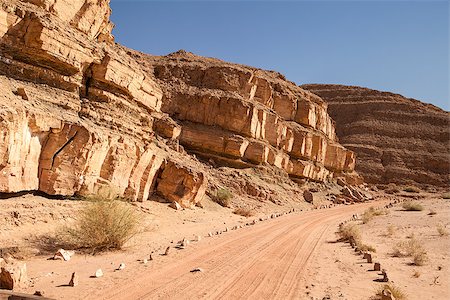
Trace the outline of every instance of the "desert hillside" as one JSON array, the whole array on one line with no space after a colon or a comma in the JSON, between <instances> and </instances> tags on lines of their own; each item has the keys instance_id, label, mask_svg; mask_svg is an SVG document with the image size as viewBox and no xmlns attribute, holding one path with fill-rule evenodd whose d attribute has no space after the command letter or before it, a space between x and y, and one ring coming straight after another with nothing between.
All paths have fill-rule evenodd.
<instances>
[{"instance_id":1,"label":"desert hillside","mask_svg":"<svg viewBox=\"0 0 450 300\"><path fill-rule=\"evenodd\" d=\"M450 123L449 113L435 106L428 104L396 94L352 86L321 84L309 84L301 87L314 93L327 101L330 115L336 122L336 133L341 143L348 148L356 152L358 157L356 168L368 183L391 183L442 186L448 186L450 179Z\"/></svg>"}]
</instances>

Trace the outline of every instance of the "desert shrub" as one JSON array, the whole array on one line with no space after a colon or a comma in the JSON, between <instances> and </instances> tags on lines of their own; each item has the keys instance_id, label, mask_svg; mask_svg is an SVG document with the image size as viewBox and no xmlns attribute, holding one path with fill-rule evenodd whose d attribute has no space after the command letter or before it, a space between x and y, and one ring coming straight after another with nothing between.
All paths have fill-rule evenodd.
<instances>
[{"instance_id":1,"label":"desert shrub","mask_svg":"<svg viewBox=\"0 0 450 300\"><path fill-rule=\"evenodd\" d=\"M423 247L419 241L413 238L407 241L402 241L396 244L393 250L393 257L413 257L413 265L421 266L425 264L428 259L426 250Z\"/></svg>"},{"instance_id":2,"label":"desert shrub","mask_svg":"<svg viewBox=\"0 0 450 300\"><path fill-rule=\"evenodd\" d=\"M378 296L374 299L382 299L382 294L384 290L389 290L393 296L395 300L403 300L407 298L406 294L398 287L392 284L393 283L389 283L387 284L383 284L385 285L379 287L376 292L376 296Z\"/></svg>"},{"instance_id":3,"label":"desert shrub","mask_svg":"<svg viewBox=\"0 0 450 300\"><path fill-rule=\"evenodd\" d=\"M360 243L361 239L361 234L358 227L354 224L347 224L339 227L338 235L340 236L340 240L343 241L349 241L353 239L357 244Z\"/></svg>"},{"instance_id":4,"label":"desert shrub","mask_svg":"<svg viewBox=\"0 0 450 300\"><path fill-rule=\"evenodd\" d=\"M438 224L437 226L437 230L440 236L448 236L449 234L449 233L443 224Z\"/></svg>"},{"instance_id":5,"label":"desert shrub","mask_svg":"<svg viewBox=\"0 0 450 300\"><path fill-rule=\"evenodd\" d=\"M374 217L387 214L388 212L387 210L378 208L370 207L369 209L365 211L362 215L362 220L363 224L365 224L371 221Z\"/></svg>"},{"instance_id":6,"label":"desert shrub","mask_svg":"<svg viewBox=\"0 0 450 300\"><path fill-rule=\"evenodd\" d=\"M420 203L411 201L407 201L403 203L402 206L406 211L422 211L424 209L422 205Z\"/></svg>"},{"instance_id":7,"label":"desert shrub","mask_svg":"<svg viewBox=\"0 0 450 300\"><path fill-rule=\"evenodd\" d=\"M233 194L226 188L219 188L218 190L217 188L215 195L213 196L213 200L217 203L224 207L230 207L231 203L231 199L233 198Z\"/></svg>"},{"instance_id":8,"label":"desert shrub","mask_svg":"<svg viewBox=\"0 0 450 300\"><path fill-rule=\"evenodd\" d=\"M404 189L405 192L414 193L419 193L420 191L420 189L414 186L410 186L405 188Z\"/></svg>"},{"instance_id":9,"label":"desert shrub","mask_svg":"<svg viewBox=\"0 0 450 300\"><path fill-rule=\"evenodd\" d=\"M140 224L139 216L132 206L122 201L117 200L91 199L87 206L80 210L75 217L76 220L74 225L66 229L67 237L68 242L75 248L82 248L91 250L95 253L101 251L117 249L121 249L125 243L138 233L138 229Z\"/></svg>"},{"instance_id":10,"label":"desert shrub","mask_svg":"<svg viewBox=\"0 0 450 300\"><path fill-rule=\"evenodd\" d=\"M389 184L387 188L383 191L385 191L385 193L390 194L396 194L400 192L400 189L394 184Z\"/></svg>"},{"instance_id":11,"label":"desert shrub","mask_svg":"<svg viewBox=\"0 0 450 300\"><path fill-rule=\"evenodd\" d=\"M357 243L357 246L359 250L364 251L376 252L376 248L374 246L360 243Z\"/></svg>"},{"instance_id":12,"label":"desert shrub","mask_svg":"<svg viewBox=\"0 0 450 300\"><path fill-rule=\"evenodd\" d=\"M445 199L450 199L450 193L444 193L443 195L442 193L442 198Z\"/></svg>"},{"instance_id":13,"label":"desert shrub","mask_svg":"<svg viewBox=\"0 0 450 300\"><path fill-rule=\"evenodd\" d=\"M234 210L233 213L238 215L246 217L250 217L254 215L253 211L250 209L238 208Z\"/></svg>"},{"instance_id":14,"label":"desert shrub","mask_svg":"<svg viewBox=\"0 0 450 300\"><path fill-rule=\"evenodd\" d=\"M417 266L422 266L428 261L428 257L426 251L422 250L424 251L420 251L413 254L413 264Z\"/></svg>"},{"instance_id":15,"label":"desert shrub","mask_svg":"<svg viewBox=\"0 0 450 300\"><path fill-rule=\"evenodd\" d=\"M387 231L386 236L392 237L395 233L396 231L396 227L394 225L390 225L387 227Z\"/></svg>"}]
</instances>

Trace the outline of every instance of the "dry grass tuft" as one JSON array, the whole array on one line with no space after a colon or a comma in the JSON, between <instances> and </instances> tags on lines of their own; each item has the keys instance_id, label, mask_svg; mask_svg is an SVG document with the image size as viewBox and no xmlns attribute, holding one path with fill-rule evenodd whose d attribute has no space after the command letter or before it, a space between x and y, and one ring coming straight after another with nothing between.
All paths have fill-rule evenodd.
<instances>
[{"instance_id":1,"label":"dry grass tuft","mask_svg":"<svg viewBox=\"0 0 450 300\"><path fill-rule=\"evenodd\" d=\"M424 209L422 205L419 203L411 201L407 201L403 203L402 207L407 211L422 211Z\"/></svg>"},{"instance_id":2,"label":"dry grass tuft","mask_svg":"<svg viewBox=\"0 0 450 300\"><path fill-rule=\"evenodd\" d=\"M363 251L367 251L375 253L376 252L376 248L374 246L360 243L358 244L357 242L357 246L359 250Z\"/></svg>"},{"instance_id":3,"label":"dry grass tuft","mask_svg":"<svg viewBox=\"0 0 450 300\"><path fill-rule=\"evenodd\" d=\"M391 237L395 235L396 231L396 227L394 225L390 225L387 227L387 231L386 236Z\"/></svg>"},{"instance_id":4,"label":"dry grass tuft","mask_svg":"<svg viewBox=\"0 0 450 300\"><path fill-rule=\"evenodd\" d=\"M66 229L63 237L67 239L67 243L72 245L73 248L84 249L88 249L95 253L108 250L121 249L127 241L137 234L140 223L139 216L132 206L122 201L116 200L107 200L101 199L91 199L87 206L78 212L78 214L75 218L76 222L73 226Z\"/></svg>"},{"instance_id":5,"label":"dry grass tuft","mask_svg":"<svg viewBox=\"0 0 450 300\"><path fill-rule=\"evenodd\" d=\"M388 290L392 293L393 297L397 300L403 300L407 299L407 295L398 287L392 284L393 283L389 283L387 284L383 284L385 285L379 287L376 292L376 298L374 299L382 299L382 294L384 290Z\"/></svg>"},{"instance_id":6,"label":"dry grass tuft","mask_svg":"<svg viewBox=\"0 0 450 300\"><path fill-rule=\"evenodd\" d=\"M250 209L238 208L233 211L234 214L246 217L250 217L254 215L253 211Z\"/></svg>"},{"instance_id":7,"label":"dry grass tuft","mask_svg":"<svg viewBox=\"0 0 450 300\"><path fill-rule=\"evenodd\" d=\"M413 258L413 264L417 266L421 266L425 265L428 260L428 256L425 250L424 250L414 253Z\"/></svg>"},{"instance_id":8,"label":"dry grass tuft","mask_svg":"<svg viewBox=\"0 0 450 300\"><path fill-rule=\"evenodd\" d=\"M428 258L427 253L420 242L416 238L411 238L410 240L398 242L393 249L392 255L395 257L413 257L413 264L418 266L422 266L427 262Z\"/></svg>"},{"instance_id":9,"label":"dry grass tuft","mask_svg":"<svg viewBox=\"0 0 450 300\"><path fill-rule=\"evenodd\" d=\"M358 227L354 224L346 224L339 227L338 235L340 236L340 240L343 241L348 241L353 240L356 244L360 243L361 239L361 234Z\"/></svg>"},{"instance_id":10,"label":"dry grass tuft","mask_svg":"<svg viewBox=\"0 0 450 300\"><path fill-rule=\"evenodd\" d=\"M212 198L213 198L213 201L224 207L230 207L231 203L231 199L233 198L233 195L231 191L230 191L226 188L220 188L216 190L216 192Z\"/></svg>"},{"instance_id":11,"label":"dry grass tuft","mask_svg":"<svg viewBox=\"0 0 450 300\"><path fill-rule=\"evenodd\" d=\"M364 212L362 216L362 220L363 224L366 224L371 221L374 217L388 214L388 211L385 209L370 207L369 209Z\"/></svg>"},{"instance_id":12,"label":"dry grass tuft","mask_svg":"<svg viewBox=\"0 0 450 300\"><path fill-rule=\"evenodd\" d=\"M406 192L413 193L420 193L421 190L417 187L413 186L411 186L404 188L405 193Z\"/></svg>"},{"instance_id":13,"label":"dry grass tuft","mask_svg":"<svg viewBox=\"0 0 450 300\"><path fill-rule=\"evenodd\" d=\"M443 224L439 223L437 226L437 230L440 236L448 236L449 234L448 230L446 228Z\"/></svg>"}]
</instances>

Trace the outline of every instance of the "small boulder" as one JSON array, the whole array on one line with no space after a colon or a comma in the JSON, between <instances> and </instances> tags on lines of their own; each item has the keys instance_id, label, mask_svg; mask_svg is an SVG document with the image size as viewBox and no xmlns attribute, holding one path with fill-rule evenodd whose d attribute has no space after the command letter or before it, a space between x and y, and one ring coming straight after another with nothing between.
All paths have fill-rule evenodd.
<instances>
[{"instance_id":1,"label":"small boulder","mask_svg":"<svg viewBox=\"0 0 450 300\"><path fill-rule=\"evenodd\" d=\"M165 251L164 255L168 256L167 255L169 254L170 250L170 246L168 246Z\"/></svg>"},{"instance_id":2,"label":"small boulder","mask_svg":"<svg viewBox=\"0 0 450 300\"><path fill-rule=\"evenodd\" d=\"M312 203L313 201L313 195L310 191L306 190L303 193L304 200L309 203Z\"/></svg>"},{"instance_id":3,"label":"small boulder","mask_svg":"<svg viewBox=\"0 0 450 300\"><path fill-rule=\"evenodd\" d=\"M346 183L344 179L340 178L339 179L338 177L337 182L338 185L343 187L346 186Z\"/></svg>"},{"instance_id":4,"label":"small boulder","mask_svg":"<svg viewBox=\"0 0 450 300\"><path fill-rule=\"evenodd\" d=\"M382 270L382 273L383 277L382 282L389 282L389 280L386 270Z\"/></svg>"},{"instance_id":5,"label":"small boulder","mask_svg":"<svg viewBox=\"0 0 450 300\"><path fill-rule=\"evenodd\" d=\"M200 272L204 272L205 271L201 268L196 268L190 271L192 273Z\"/></svg>"},{"instance_id":6,"label":"small boulder","mask_svg":"<svg viewBox=\"0 0 450 300\"><path fill-rule=\"evenodd\" d=\"M26 264L21 262L14 261L14 262L6 264L5 266L1 267L0 278L0 289L12 290L16 287L25 284L27 281L27 271Z\"/></svg>"},{"instance_id":7,"label":"small boulder","mask_svg":"<svg viewBox=\"0 0 450 300\"><path fill-rule=\"evenodd\" d=\"M182 208L180 204L176 201L173 202L168 206L176 210L181 210Z\"/></svg>"},{"instance_id":8,"label":"small boulder","mask_svg":"<svg viewBox=\"0 0 450 300\"><path fill-rule=\"evenodd\" d=\"M100 269L96 270L96 271L94 275L94 277L98 278L103 276L103 271Z\"/></svg>"},{"instance_id":9,"label":"small boulder","mask_svg":"<svg viewBox=\"0 0 450 300\"><path fill-rule=\"evenodd\" d=\"M125 263L121 263L117 269L117 270L121 270L125 269L126 265L125 267Z\"/></svg>"},{"instance_id":10,"label":"small boulder","mask_svg":"<svg viewBox=\"0 0 450 300\"><path fill-rule=\"evenodd\" d=\"M70 283L69 281L69 286L73 287L78 286L79 281L78 280L78 276L75 271L74 273L73 271L71 278Z\"/></svg>"},{"instance_id":11,"label":"small boulder","mask_svg":"<svg viewBox=\"0 0 450 300\"><path fill-rule=\"evenodd\" d=\"M382 291L381 300L395 300L395 297L393 296L391 291L387 289L385 289Z\"/></svg>"},{"instance_id":12,"label":"small boulder","mask_svg":"<svg viewBox=\"0 0 450 300\"><path fill-rule=\"evenodd\" d=\"M380 263L376 262L375 264L374 262L374 271L380 271L381 270L381 266Z\"/></svg>"},{"instance_id":13,"label":"small boulder","mask_svg":"<svg viewBox=\"0 0 450 300\"><path fill-rule=\"evenodd\" d=\"M368 252L366 259L367 259L367 263L372 263L372 255L369 253Z\"/></svg>"},{"instance_id":14,"label":"small boulder","mask_svg":"<svg viewBox=\"0 0 450 300\"><path fill-rule=\"evenodd\" d=\"M63 249L59 249L54 255L53 259L55 260L60 259L65 261L69 261L71 258L75 253L74 251L67 251Z\"/></svg>"}]
</instances>

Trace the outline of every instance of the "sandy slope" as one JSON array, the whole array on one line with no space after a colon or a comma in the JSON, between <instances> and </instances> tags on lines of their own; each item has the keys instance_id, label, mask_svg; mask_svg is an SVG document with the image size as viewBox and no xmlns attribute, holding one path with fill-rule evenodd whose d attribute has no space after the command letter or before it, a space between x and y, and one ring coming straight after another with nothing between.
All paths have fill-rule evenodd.
<instances>
[{"instance_id":1,"label":"sandy slope","mask_svg":"<svg viewBox=\"0 0 450 300\"><path fill-rule=\"evenodd\" d=\"M297 299L304 295L304 269L311 256L318 253L320 243L323 239L324 233L333 228L342 220L368 207L374 203L297 213L284 216L277 219L261 222L249 227L226 233L219 237L208 238L184 251L177 257L167 259L163 264L156 263L143 273L143 267L134 270L135 274L117 284L97 290L95 294L90 295L95 298L110 299L196 299L200 298L231 299ZM204 269L203 273L193 273L189 271L197 267Z\"/></svg>"}]
</instances>

